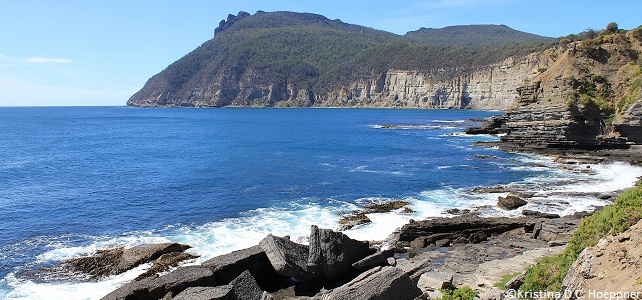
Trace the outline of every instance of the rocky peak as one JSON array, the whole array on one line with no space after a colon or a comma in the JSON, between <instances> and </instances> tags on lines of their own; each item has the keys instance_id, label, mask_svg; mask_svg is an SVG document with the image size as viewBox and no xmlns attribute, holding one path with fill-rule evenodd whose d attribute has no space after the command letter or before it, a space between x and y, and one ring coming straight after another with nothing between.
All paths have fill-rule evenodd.
<instances>
[{"instance_id":1,"label":"rocky peak","mask_svg":"<svg viewBox=\"0 0 642 300\"><path fill-rule=\"evenodd\" d=\"M240 11L236 16L232 14L228 14L227 20L222 20L219 22L219 26L215 29L215 33L214 34L215 36L220 33L231 27L234 23L246 17L250 16L250 14L246 12L242 11Z\"/></svg>"}]
</instances>

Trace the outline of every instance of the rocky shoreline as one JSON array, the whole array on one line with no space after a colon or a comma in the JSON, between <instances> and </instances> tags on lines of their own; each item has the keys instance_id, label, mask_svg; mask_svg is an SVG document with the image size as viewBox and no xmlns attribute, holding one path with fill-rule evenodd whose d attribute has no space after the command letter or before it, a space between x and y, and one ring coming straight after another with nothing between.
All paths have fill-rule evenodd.
<instances>
[{"instance_id":1,"label":"rocky shoreline","mask_svg":"<svg viewBox=\"0 0 642 300\"><path fill-rule=\"evenodd\" d=\"M523 271L524 266L543 256L560 252L581 220L577 217L543 218L525 216L518 218L483 218L470 213L455 217L413 221L398 229L384 241L376 243L354 240L339 232L312 226L308 245L295 243L287 237L267 236L255 246L212 258L198 265L179 266L171 271L140 277L105 296L101 299L368 299L412 299L438 296L440 288L466 285L474 287L485 295L500 295L500 291L492 286L502 275ZM85 272L97 277L122 272L144 263L157 262L165 255L177 256L190 246L173 243L154 245L143 245L128 249L101 250L94 256L67 261L62 265L73 266L73 272Z\"/></svg>"},{"instance_id":2,"label":"rocky shoreline","mask_svg":"<svg viewBox=\"0 0 642 300\"><path fill-rule=\"evenodd\" d=\"M442 288L468 286L474 288L482 299L500 299L505 288L495 286L502 276L524 272L525 267L542 257L560 253L586 213L565 216L530 210L521 210L522 217L513 218L501 217L483 218L477 210L448 210L451 217L412 221L393 232L385 241L360 241L352 239L340 232L312 226L308 245L293 242L289 238L269 235L252 247L215 257L197 265L191 263L195 257L184 252L190 246L178 244L141 245L130 249L120 248L100 251L93 256L62 262L63 268L68 272L89 274L93 279L120 273L145 263L154 263L151 268L133 281L106 295L102 299L391 299L422 299L440 297ZM600 150L573 150L545 149L538 151L504 143L484 143L483 146L498 147L503 150L554 156L561 160L576 160L589 164L619 161L640 165L642 154L640 148ZM377 213L407 209L408 202L398 201L389 203L372 203L342 218L338 227L344 229L368 223L366 213ZM527 203L535 193L503 187L478 188L475 193L504 193L498 199L498 205L508 210ZM189 263L178 266L182 260Z\"/></svg>"}]
</instances>

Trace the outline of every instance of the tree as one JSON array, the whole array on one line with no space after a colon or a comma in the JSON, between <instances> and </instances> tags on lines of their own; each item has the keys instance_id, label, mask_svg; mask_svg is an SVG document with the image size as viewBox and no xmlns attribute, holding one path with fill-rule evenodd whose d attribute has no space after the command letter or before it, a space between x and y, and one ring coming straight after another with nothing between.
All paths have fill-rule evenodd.
<instances>
[{"instance_id":1,"label":"tree","mask_svg":"<svg viewBox=\"0 0 642 300\"><path fill-rule=\"evenodd\" d=\"M617 23L615 22L611 22L606 26L606 30L610 33L615 33L617 32L619 28Z\"/></svg>"},{"instance_id":2,"label":"tree","mask_svg":"<svg viewBox=\"0 0 642 300\"><path fill-rule=\"evenodd\" d=\"M588 28L590 29L586 29L585 31L578 34L578 40L582 40L593 39L598 35L596 31L597 30L592 29Z\"/></svg>"}]
</instances>

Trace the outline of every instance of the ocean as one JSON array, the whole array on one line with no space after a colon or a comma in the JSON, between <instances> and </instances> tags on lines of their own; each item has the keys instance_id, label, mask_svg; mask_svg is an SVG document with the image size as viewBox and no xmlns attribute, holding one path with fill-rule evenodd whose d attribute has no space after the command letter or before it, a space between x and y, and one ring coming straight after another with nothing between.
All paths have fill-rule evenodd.
<instances>
[{"instance_id":1,"label":"ocean","mask_svg":"<svg viewBox=\"0 0 642 300\"><path fill-rule=\"evenodd\" d=\"M498 194L479 194L472 191L476 187L513 186L538 193L524 209L535 209L565 215L609 204L598 196L633 186L642 169L619 163L599 165L564 164L565 169L553 158L503 152L496 149L471 146L472 142L498 140L495 136L470 136L461 134L466 127L480 124L478 120L501 112L450 110L324 109L138 109L119 107L0 107L0 299L98 299L140 274L148 265L99 281L51 278L42 269L63 260L90 254L98 249L168 241L185 243L194 247L187 252L202 255L193 264L224 253L254 245L268 233L291 236L295 241L305 243L311 224L336 229L341 215L358 209L369 203L396 200L410 201L411 214L400 211L371 215L372 223L345 231L350 237L367 240L381 240L408 220L445 215L449 208L477 209L485 216L518 216L520 211L503 211L495 206Z\"/></svg>"}]
</instances>

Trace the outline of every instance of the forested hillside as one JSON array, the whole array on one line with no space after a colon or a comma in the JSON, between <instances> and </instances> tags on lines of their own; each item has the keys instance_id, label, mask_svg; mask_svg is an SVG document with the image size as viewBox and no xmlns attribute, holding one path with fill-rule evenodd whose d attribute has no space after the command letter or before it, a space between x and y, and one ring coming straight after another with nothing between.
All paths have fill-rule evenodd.
<instances>
[{"instance_id":1,"label":"forested hillside","mask_svg":"<svg viewBox=\"0 0 642 300\"><path fill-rule=\"evenodd\" d=\"M274 106L290 99L289 106L314 106L325 100L327 94L348 86L356 81L379 77L388 70L407 70L430 74L439 79L446 79L468 73L482 66L500 62L511 56L520 56L546 47L546 42L553 39L519 32L504 26L458 26L441 29L421 29L403 36L326 18L316 14L284 12L258 12L253 15L242 12L236 16L232 15L220 22L213 38L151 78L143 88L128 101L128 105L137 106ZM498 40L499 44L488 45L487 40Z\"/></svg>"}]
</instances>

